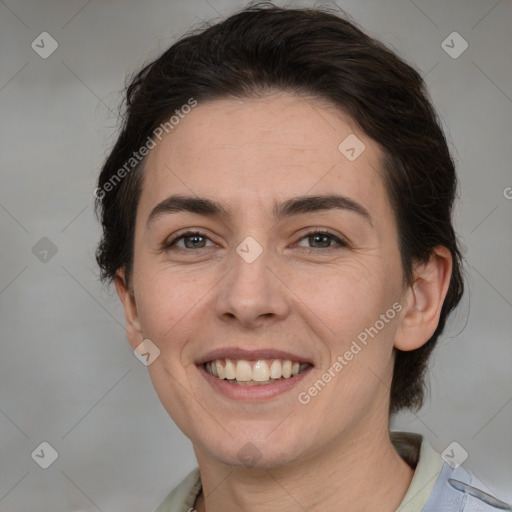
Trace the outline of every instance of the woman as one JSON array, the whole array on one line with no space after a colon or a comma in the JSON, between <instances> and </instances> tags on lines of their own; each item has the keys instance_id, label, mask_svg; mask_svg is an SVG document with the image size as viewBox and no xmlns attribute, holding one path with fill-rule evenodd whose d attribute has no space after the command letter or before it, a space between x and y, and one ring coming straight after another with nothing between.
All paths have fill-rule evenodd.
<instances>
[{"instance_id":1,"label":"woman","mask_svg":"<svg viewBox=\"0 0 512 512\"><path fill-rule=\"evenodd\" d=\"M325 11L306 9L283 9L267 5L248 8L216 25L178 41L134 78L127 91L127 115L124 127L100 174L96 196L104 233L96 255L105 281L114 281L125 311L128 341L147 367L157 394L169 414L193 444L199 466L166 498L157 511L385 510L416 511L509 509L507 505L484 492L482 483L459 465L456 450L446 463L420 435L389 432L389 416L405 408L422 407L427 363L448 316L463 295L461 257L451 220L456 184L454 165L420 75L397 56L349 22Z\"/></svg>"}]
</instances>

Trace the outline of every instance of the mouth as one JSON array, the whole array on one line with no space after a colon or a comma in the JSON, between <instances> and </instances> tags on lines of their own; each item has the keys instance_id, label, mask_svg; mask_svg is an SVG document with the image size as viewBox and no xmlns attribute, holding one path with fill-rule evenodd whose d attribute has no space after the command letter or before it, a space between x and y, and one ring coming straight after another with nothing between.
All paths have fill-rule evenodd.
<instances>
[{"instance_id":1,"label":"mouth","mask_svg":"<svg viewBox=\"0 0 512 512\"><path fill-rule=\"evenodd\" d=\"M290 392L306 379L316 365L311 358L281 350L261 348L257 350L249 350L238 347L227 347L214 350L196 360L195 364L201 375L214 393L232 400L256 403L269 400Z\"/></svg>"},{"instance_id":2,"label":"mouth","mask_svg":"<svg viewBox=\"0 0 512 512\"><path fill-rule=\"evenodd\" d=\"M242 359L218 358L213 360L203 363L204 370L210 375L220 380L226 381L233 385L244 386L264 386L291 379L301 374L313 365L307 362L294 361L289 359L264 359L252 360Z\"/></svg>"}]
</instances>

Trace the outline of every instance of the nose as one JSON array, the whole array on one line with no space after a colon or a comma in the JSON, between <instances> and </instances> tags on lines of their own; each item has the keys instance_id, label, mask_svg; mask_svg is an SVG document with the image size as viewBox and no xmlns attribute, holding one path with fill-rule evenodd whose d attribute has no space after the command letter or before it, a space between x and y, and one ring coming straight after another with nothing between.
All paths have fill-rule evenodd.
<instances>
[{"instance_id":1,"label":"nose","mask_svg":"<svg viewBox=\"0 0 512 512\"><path fill-rule=\"evenodd\" d=\"M286 286L279 275L277 262L271 258L268 251L264 250L255 260L246 259L234 250L230 256L230 271L219 284L215 306L217 316L223 321L237 324L246 329L253 329L278 320L282 320L289 314L290 304Z\"/></svg>"}]
</instances>

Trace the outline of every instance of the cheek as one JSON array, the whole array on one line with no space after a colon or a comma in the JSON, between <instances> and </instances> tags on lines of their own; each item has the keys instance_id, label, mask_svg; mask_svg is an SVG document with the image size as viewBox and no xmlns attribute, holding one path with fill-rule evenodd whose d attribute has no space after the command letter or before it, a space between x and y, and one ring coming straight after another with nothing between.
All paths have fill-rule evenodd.
<instances>
[{"instance_id":1,"label":"cheek","mask_svg":"<svg viewBox=\"0 0 512 512\"><path fill-rule=\"evenodd\" d=\"M320 318L325 326L322 330L329 356L325 363L324 372L338 360L338 364L333 372L336 376L332 391L336 390L336 400L347 400L352 404L375 392L382 382L387 380L392 361L393 340L396 331L398 314L393 305L400 297L400 291L395 279L388 278L392 270L377 266L366 267L364 272L355 267L331 272L326 287L321 285L320 281L311 279L309 282L307 307Z\"/></svg>"},{"instance_id":2,"label":"cheek","mask_svg":"<svg viewBox=\"0 0 512 512\"><path fill-rule=\"evenodd\" d=\"M147 279L139 285L140 297L138 304L139 317L144 336L150 338L160 347L161 351L176 350L180 347L182 341L187 340L187 334L198 321L197 316L202 307L203 301L207 300L207 293L211 286L207 286L203 280L199 281L195 279L185 280L175 272L163 271L158 273L157 278Z\"/></svg>"},{"instance_id":3,"label":"cheek","mask_svg":"<svg viewBox=\"0 0 512 512\"><path fill-rule=\"evenodd\" d=\"M194 417L199 417L201 413L197 405L201 400L192 393L188 392L183 393L184 385L184 378L179 367L173 368L164 352L158 357L148 368L151 381L157 395L164 408L175 423L186 435L190 430L190 426L194 424Z\"/></svg>"},{"instance_id":4,"label":"cheek","mask_svg":"<svg viewBox=\"0 0 512 512\"><path fill-rule=\"evenodd\" d=\"M311 274L304 278L303 282L297 281L297 288L302 290L301 297L306 304L323 320L333 334L340 335L342 339L349 335L353 335L376 321L381 313L385 312L392 302L393 292L388 286L381 269L353 264L347 264L339 268L327 270L323 276L319 274Z\"/></svg>"}]
</instances>

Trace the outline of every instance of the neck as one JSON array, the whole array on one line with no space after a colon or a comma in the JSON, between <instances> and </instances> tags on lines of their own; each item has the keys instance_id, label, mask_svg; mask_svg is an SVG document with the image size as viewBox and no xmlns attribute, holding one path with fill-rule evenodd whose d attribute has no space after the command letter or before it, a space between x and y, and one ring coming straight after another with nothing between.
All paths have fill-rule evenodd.
<instances>
[{"instance_id":1,"label":"neck","mask_svg":"<svg viewBox=\"0 0 512 512\"><path fill-rule=\"evenodd\" d=\"M313 454L307 459L280 467L264 468L234 468L209 459L196 449L203 487L203 493L195 506L197 512L217 512L236 509L246 512L263 512L279 510L307 510L311 512L340 509L338 504L343 503L343 511L364 512L377 510L393 512L397 509L410 484L414 471L401 458L393 447L387 429L377 433L373 432L334 441L332 446L324 446L321 453Z\"/></svg>"}]
</instances>

